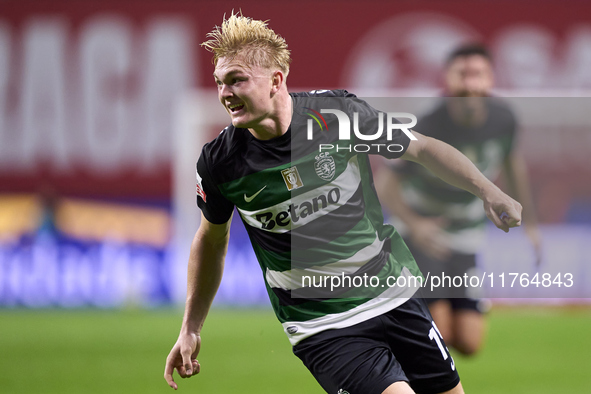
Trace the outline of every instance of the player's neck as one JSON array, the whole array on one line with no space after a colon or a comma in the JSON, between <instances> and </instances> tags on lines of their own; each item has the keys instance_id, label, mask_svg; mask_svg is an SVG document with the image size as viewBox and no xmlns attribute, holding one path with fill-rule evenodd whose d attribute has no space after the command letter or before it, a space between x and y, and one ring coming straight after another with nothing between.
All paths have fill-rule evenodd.
<instances>
[{"instance_id":1,"label":"player's neck","mask_svg":"<svg viewBox=\"0 0 591 394\"><path fill-rule=\"evenodd\" d=\"M486 121L488 117L488 110L486 104L487 97L451 97L446 99L449 113L455 123L468 128L474 128L481 127Z\"/></svg>"},{"instance_id":2,"label":"player's neck","mask_svg":"<svg viewBox=\"0 0 591 394\"><path fill-rule=\"evenodd\" d=\"M277 93L275 108L270 115L261 121L257 127L249 128L249 132L256 138L260 140L269 140L280 136L286 133L291 123L292 113L292 99L285 88Z\"/></svg>"}]
</instances>

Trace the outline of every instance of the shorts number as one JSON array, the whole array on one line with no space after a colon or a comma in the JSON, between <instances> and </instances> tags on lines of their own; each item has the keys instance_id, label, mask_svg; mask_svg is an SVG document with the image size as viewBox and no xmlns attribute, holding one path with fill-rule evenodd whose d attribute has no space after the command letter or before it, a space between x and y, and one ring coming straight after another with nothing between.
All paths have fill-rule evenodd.
<instances>
[{"instance_id":1,"label":"shorts number","mask_svg":"<svg viewBox=\"0 0 591 394\"><path fill-rule=\"evenodd\" d=\"M441 341L443 338L434 322L432 320L432 325L434 326L430 329L429 333L429 337L431 340L435 340L438 346L444 360L447 360L448 356L451 358L451 367L452 371L455 370L455 365L454 361L452 357L448 355L448 351Z\"/></svg>"}]
</instances>

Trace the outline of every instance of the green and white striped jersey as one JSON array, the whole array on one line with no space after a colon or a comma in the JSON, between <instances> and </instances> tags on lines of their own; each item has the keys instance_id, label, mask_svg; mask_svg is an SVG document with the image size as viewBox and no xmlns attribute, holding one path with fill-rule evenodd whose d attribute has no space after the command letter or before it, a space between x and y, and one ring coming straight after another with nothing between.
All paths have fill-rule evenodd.
<instances>
[{"instance_id":1,"label":"green and white striped jersey","mask_svg":"<svg viewBox=\"0 0 591 394\"><path fill-rule=\"evenodd\" d=\"M516 120L512 111L499 98L487 97L482 99L487 109L487 119L479 126L464 126L450 116L450 106L462 106L468 98L443 98L435 108L425 116L419 117L415 130L422 134L441 140L453 146L469 158L486 177L494 181L499 175L507 158L511 152L516 131ZM401 177L402 194L408 205L421 215L447 218L445 230L452 250L462 253L473 254L481 250L485 237L485 224L487 220L482 201L472 194L445 183L422 166L408 161L402 161L391 166ZM396 216L389 219L402 235L406 236L406 227Z\"/></svg>"},{"instance_id":2,"label":"green and white striped jersey","mask_svg":"<svg viewBox=\"0 0 591 394\"><path fill-rule=\"evenodd\" d=\"M324 115L310 136L308 121L312 114L319 115L322 108L337 109L349 114L352 120L356 111L358 128L368 134L374 134L381 114L353 95L341 90L292 94L294 113L289 130L282 136L266 141L256 140L248 130L228 126L216 139L205 145L197 165L197 202L207 220L213 223L226 223L235 206L246 228L264 276L267 289L273 308L292 344L323 330L347 327L379 315L400 305L416 292L416 286L387 286L387 277L417 277L422 275L405 244L392 226L384 225L382 211L376 195L368 155L354 151L359 140L339 140L337 116ZM379 153L390 158L397 158L407 149L410 140L402 131L394 129L391 140L382 139L371 142L384 145ZM341 279L344 285L330 287L333 276ZM370 286L367 278L374 278Z\"/></svg>"}]
</instances>

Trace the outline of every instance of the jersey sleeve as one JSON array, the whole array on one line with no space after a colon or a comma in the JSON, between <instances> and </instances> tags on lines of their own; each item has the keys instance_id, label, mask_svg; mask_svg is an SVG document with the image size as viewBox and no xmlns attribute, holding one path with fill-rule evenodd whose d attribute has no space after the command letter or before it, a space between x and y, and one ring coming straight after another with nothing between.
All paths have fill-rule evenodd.
<instances>
[{"instance_id":1,"label":"jersey sleeve","mask_svg":"<svg viewBox=\"0 0 591 394\"><path fill-rule=\"evenodd\" d=\"M410 143L410 138L403 132L401 128L393 128L390 137L388 131L388 120L389 114L381 112L372 107L365 101L355 97L348 98L349 103L349 112L355 128L356 121L353 117L353 113L358 113L357 125L360 134L370 136L377 133L380 126L380 116L382 123L382 130L381 134L378 138L369 140L363 140L353 133L355 140L355 144L366 144L374 148L369 152L378 154L388 159L396 159L403 155ZM392 118L391 122L394 124L403 124L398 119Z\"/></svg>"},{"instance_id":2,"label":"jersey sleeve","mask_svg":"<svg viewBox=\"0 0 591 394\"><path fill-rule=\"evenodd\" d=\"M417 125L412 129L415 131L425 136L435 138L441 140L440 135L437 135L437 132L440 127L441 121L438 122L437 118L439 115L440 108L426 115L417 117ZM424 167L417 163L406 160L400 160L396 161L389 162L389 168L402 177L408 177L419 173Z\"/></svg>"},{"instance_id":3,"label":"jersey sleeve","mask_svg":"<svg viewBox=\"0 0 591 394\"><path fill-rule=\"evenodd\" d=\"M202 152L196 166L196 196L197 204L202 211L206 219L213 224L222 224L227 222L231 217L235 205L223 196L211 176L206 163L206 155Z\"/></svg>"}]
</instances>

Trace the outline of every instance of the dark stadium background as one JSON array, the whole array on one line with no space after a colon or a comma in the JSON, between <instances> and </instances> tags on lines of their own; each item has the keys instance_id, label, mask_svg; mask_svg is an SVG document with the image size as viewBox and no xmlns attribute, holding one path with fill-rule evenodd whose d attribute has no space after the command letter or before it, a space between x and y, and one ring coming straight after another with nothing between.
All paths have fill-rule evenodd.
<instances>
[{"instance_id":1,"label":"dark stadium background","mask_svg":"<svg viewBox=\"0 0 591 394\"><path fill-rule=\"evenodd\" d=\"M588 392L591 381L583 376L590 364L591 341L588 337L591 291L591 129L586 117L591 104L591 2L581 1L483 1L242 1L0 1L0 387L2 392L162 392L168 388L161 377L164 360L177 335L185 289L186 239L196 227L197 208L187 217L194 194L179 191L193 190L195 155L179 162L178 128L195 92L215 101L210 54L198 46L232 9L268 22L289 44L294 62L287 82L291 90L345 88L360 95L432 97L441 94L440 67L449 49L462 42L479 41L489 45L495 57L498 95L515 97L524 109L540 104L548 111L525 111L520 143L531 175L535 204L544 237L544 267L554 273L562 267L574 273L577 287L558 298L553 294L518 292L497 295L490 321L490 341L477 359L459 359L459 369L470 393L507 392ZM204 374L180 387L206 393L245 392L321 392L293 355L270 311L261 275L240 221L235 218L224 278L204 341ZM491 230L488 248L481 253L483 264L511 265L516 255L526 260L532 257L523 233L517 230L510 239ZM226 120L217 116L213 125L195 129L201 140L213 139Z\"/></svg>"}]
</instances>

